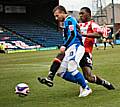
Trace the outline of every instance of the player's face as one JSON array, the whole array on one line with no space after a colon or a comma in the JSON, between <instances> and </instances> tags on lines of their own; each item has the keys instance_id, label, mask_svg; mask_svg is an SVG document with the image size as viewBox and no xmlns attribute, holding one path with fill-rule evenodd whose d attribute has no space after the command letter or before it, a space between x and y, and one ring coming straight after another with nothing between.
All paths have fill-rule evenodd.
<instances>
[{"instance_id":1,"label":"player's face","mask_svg":"<svg viewBox=\"0 0 120 107\"><path fill-rule=\"evenodd\" d=\"M59 21L59 22L63 22L64 21L63 12L61 12L58 10L57 9L54 13L55 19Z\"/></svg>"},{"instance_id":2,"label":"player's face","mask_svg":"<svg viewBox=\"0 0 120 107\"><path fill-rule=\"evenodd\" d=\"M85 9L81 9L79 13L80 19L80 21L84 23L85 22L89 21L90 16L88 12L87 13Z\"/></svg>"}]
</instances>

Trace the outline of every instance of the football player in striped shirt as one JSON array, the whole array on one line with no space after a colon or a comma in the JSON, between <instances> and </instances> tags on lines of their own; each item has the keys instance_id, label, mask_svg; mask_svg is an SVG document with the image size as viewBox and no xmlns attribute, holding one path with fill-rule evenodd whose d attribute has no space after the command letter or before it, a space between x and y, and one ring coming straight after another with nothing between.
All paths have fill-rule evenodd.
<instances>
[{"instance_id":1,"label":"football player in striped shirt","mask_svg":"<svg viewBox=\"0 0 120 107\"><path fill-rule=\"evenodd\" d=\"M54 8L53 12L56 20L58 20L60 22L64 22L64 32L63 30L64 36L64 44L60 47L60 51L61 53L65 53L64 56L63 61L62 59L61 64L58 70L57 75L58 75L63 78L68 80L71 81L71 77L72 77L76 80L71 82L76 82L78 84L82 86L83 90L80 94L79 97L83 97L88 96L91 92L92 94L92 90L89 87L85 81L84 77L83 76L79 71L78 69L80 61L81 60L83 56L85 51L82 41L82 37L78 32L77 26L78 26L77 20L73 17L67 14L66 9L62 6L58 6ZM47 84L42 80L46 81L47 80L52 80L48 78L44 79L43 79L39 78L38 80L42 83Z\"/></svg>"},{"instance_id":2,"label":"football player in striped shirt","mask_svg":"<svg viewBox=\"0 0 120 107\"><path fill-rule=\"evenodd\" d=\"M83 37L83 42L85 49L85 53L81 61L80 60L80 65L82 69L84 75L86 79L87 80L89 81L87 82L93 83L97 83L95 84L101 85L108 89L109 90L115 89L112 84L107 81L103 79L98 76L92 74L91 69L92 71L92 54L94 42L94 39L97 37L103 36L103 34L105 31L97 24L91 19L91 11L88 7L85 7L81 8L81 9L79 13L80 17L80 22L79 24L82 35L86 37Z\"/></svg>"}]
</instances>

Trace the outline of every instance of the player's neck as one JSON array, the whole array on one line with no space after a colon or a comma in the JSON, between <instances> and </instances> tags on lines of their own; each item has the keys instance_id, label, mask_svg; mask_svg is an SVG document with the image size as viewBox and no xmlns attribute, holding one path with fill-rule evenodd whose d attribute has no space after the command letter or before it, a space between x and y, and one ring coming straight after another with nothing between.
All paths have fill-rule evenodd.
<instances>
[{"instance_id":1,"label":"player's neck","mask_svg":"<svg viewBox=\"0 0 120 107\"><path fill-rule=\"evenodd\" d=\"M87 19L87 21L91 21L92 20L91 16L88 16Z\"/></svg>"},{"instance_id":2,"label":"player's neck","mask_svg":"<svg viewBox=\"0 0 120 107\"><path fill-rule=\"evenodd\" d=\"M69 15L68 14L64 14L63 18L64 16L64 21Z\"/></svg>"},{"instance_id":3,"label":"player's neck","mask_svg":"<svg viewBox=\"0 0 120 107\"><path fill-rule=\"evenodd\" d=\"M84 23L89 22L93 19L89 19L84 22Z\"/></svg>"},{"instance_id":4,"label":"player's neck","mask_svg":"<svg viewBox=\"0 0 120 107\"><path fill-rule=\"evenodd\" d=\"M64 16L65 20L69 15L67 14L65 14Z\"/></svg>"}]
</instances>

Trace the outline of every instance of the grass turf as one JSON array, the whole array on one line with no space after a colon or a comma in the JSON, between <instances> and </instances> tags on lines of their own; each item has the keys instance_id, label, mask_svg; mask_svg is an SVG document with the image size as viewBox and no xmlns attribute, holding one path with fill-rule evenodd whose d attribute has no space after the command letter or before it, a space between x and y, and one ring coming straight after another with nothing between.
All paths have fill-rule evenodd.
<instances>
[{"instance_id":1,"label":"grass turf","mask_svg":"<svg viewBox=\"0 0 120 107\"><path fill-rule=\"evenodd\" d=\"M0 107L119 107L120 105L120 55L119 57L120 51L120 46L115 46L115 48L108 47L106 51L102 49L96 50L94 48L93 57L93 64L94 62L93 71L94 73L104 78L113 83L116 89L111 91L108 90L101 86L96 85L92 84L89 84L93 91L93 93L89 96L85 98L78 98L79 92L79 86L75 84L65 81L58 77L55 78L54 83L54 87L50 88L41 84L37 81L37 77L40 76L46 76L48 72L51 62L58 52L58 50L50 51L31 52L27 53L2 54L0 54ZM21 82L23 82L28 84L30 88L30 92L31 91L29 95L25 97L20 97L15 94L14 91L15 85Z\"/></svg>"}]
</instances>

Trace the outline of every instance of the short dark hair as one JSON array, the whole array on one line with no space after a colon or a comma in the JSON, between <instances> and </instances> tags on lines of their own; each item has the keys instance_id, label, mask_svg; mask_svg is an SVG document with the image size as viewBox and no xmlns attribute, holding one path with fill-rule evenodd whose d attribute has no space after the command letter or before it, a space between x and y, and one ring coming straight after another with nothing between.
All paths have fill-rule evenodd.
<instances>
[{"instance_id":1,"label":"short dark hair","mask_svg":"<svg viewBox=\"0 0 120 107\"><path fill-rule=\"evenodd\" d=\"M65 8L66 7L64 7L60 5L58 6L57 6L53 9L53 13L57 10L63 11L66 15L67 13L67 12Z\"/></svg>"},{"instance_id":2,"label":"short dark hair","mask_svg":"<svg viewBox=\"0 0 120 107\"><path fill-rule=\"evenodd\" d=\"M80 10L86 9L84 10L91 15L91 11L90 8L86 7L82 7Z\"/></svg>"}]
</instances>

